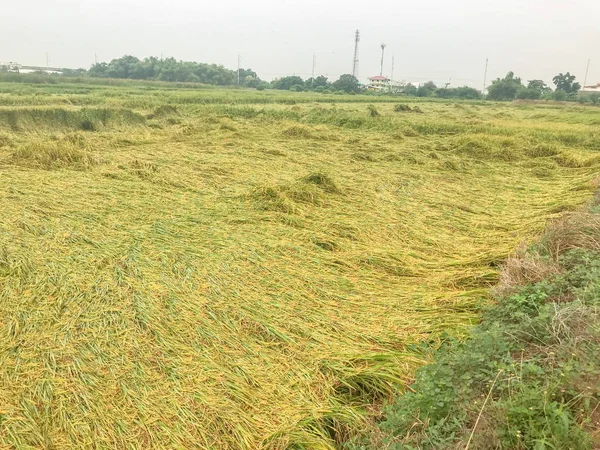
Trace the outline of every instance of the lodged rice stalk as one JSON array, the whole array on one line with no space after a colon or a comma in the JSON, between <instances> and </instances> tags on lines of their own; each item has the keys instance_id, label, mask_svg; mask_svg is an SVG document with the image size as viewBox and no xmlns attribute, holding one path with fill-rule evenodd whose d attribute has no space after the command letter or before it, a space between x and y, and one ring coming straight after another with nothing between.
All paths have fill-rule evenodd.
<instances>
[{"instance_id":1,"label":"lodged rice stalk","mask_svg":"<svg viewBox=\"0 0 600 450\"><path fill-rule=\"evenodd\" d=\"M325 103L316 95L172 90L158 86L152 92L135 85L74 87L67 84L36 88L35 94L7 87L0 102L0 448L203 448L236 449L333 448L362 427L376 406L408 383L423 358L412 344L437 341L444 332L459 336L474 322L488 288L497 281L498 267L513 250L542 230L547 222L590 198L599 164L596 155L600 114L595 108L470 103L418 102L423 114L397 114L394 100L377 99L377 116L364 106L373 99L334 95Z\"/></svg>"}]
</instances>

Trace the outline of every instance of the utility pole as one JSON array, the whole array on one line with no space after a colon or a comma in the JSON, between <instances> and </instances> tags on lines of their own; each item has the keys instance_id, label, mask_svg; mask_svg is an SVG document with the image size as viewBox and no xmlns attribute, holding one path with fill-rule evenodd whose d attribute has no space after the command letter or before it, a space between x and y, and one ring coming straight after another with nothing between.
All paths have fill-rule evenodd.
<instances>
[{"instance_id":1,"label":"utility pole","mask_svg":"<svg viewBox=\"0 0 600 450\"><path fill-rule=\"evenodd\" d=\"M488 63L488 58L486 58L485 70L484 75L484 81L483 85L482 96L485 97L486 85L487 81Z\"/></svg>"},{"instance_id":2,"label":"utility pole","mask_svg":"<svg viewBox=\"0 0 600 450\"><path fill-rule=\"evenodd\" d=\"M352 75L356 78L358 78L359 60L359 51L360 33L358 29L357 29L355 33L355 45L353 62L353 66Z\"/></svg>"},{"instance_id":3,"label":"utility pole","mask_svg":"<svg viewBox=\"0 0 600 450\"><path fill-rule=\"evenodd\" d=\"M94 55L94 59L96 66L98 63L98 56L96 52Z\"/></svg>"},{"instance_id":4,"label":"utility pole","mask_svg":"<svg viewBox=\"0 0 600 450\"><path fill-rule=\"evenodd\" d=\"M394 90L393 89L394 81L394 67L395 59L393 55L392 57L392 63L390 81L390 91Z\"/></svg>"},{"instance_id":5,"label":"utility pole","mask_svg":"<svg viewBox=\"0 0 600 450\"><path fill-rule=\"evenodd\" d=\"M47 72L49 72L49 53L46 53L46 60Z\"/></svg>"},{"instance_id":6,"label":"utility pole","mask_svg":"<svg viewBox=\"0 0 600 450\"><path fill-rule=\"evenodd\" d=\"M311 88L314 84L315 73L316 61L316 57L315 53L313 53L312 68L311 86Z\"/></svg>"},{"instance_id":7,"label":"utility pole","mask_svg":"<svg viewBox=\"0 0 600 450\"><path fill-rule=\"evenodd\" d=\"M383 76L383 72L384 58L384 52L387 44L383 43L381 45L382 54L381 59L381 65L380 76Z\"/></svg>"},{"instance_id":8,"label":"utility pole","mask_svg":"<svg viewBox=\"0 0 600 450\"><path fill-rule=\"evenodd\" d=\"M589 70L591 59L588 59L585 75L583 87L584 90L585 88L587 81Z\"/></svg>"},{"instance_id":9,"label":"utility pole","mask_svg":"<svg viewBox=\"0 0 600 450\"><path fill-rule=\"evenodd\" d=\"M239 87L240 83L240 71L241 61L241 57L240 53L238 53L238 57L237 74L237 84Z\"/></svg>"}]
</instances>

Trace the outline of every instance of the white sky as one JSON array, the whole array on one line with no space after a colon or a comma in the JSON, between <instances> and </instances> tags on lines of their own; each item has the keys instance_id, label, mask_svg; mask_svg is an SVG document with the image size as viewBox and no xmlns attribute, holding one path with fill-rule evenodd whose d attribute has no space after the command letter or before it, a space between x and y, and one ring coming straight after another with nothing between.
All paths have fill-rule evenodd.
<instances>
[{"instance_id":1,"label":"white sky","mask_svg":"<svg viewBox=\"0 0 600 450\"><path fill-rule=\"evenodd\" d=\"M387 43L384 74L390 76L391 56L395 56L395 79L413 81L433 80L441 84L452 78L452 86L467 84L481 89L486 56L490 59L488 79L493 79L511 70L524 79L542 78L549 83L556 73L571 71L582 84L588 58L592 59L587 84L600 82L600 0L454 0L403 1L399 0L302 0L214 0L4 0L0 8L0 61L14 61L28 65L45 65L48 51L51 66L70 67L90 67L97 52L100 62L129 54L140 57L165 55L185 60L220 63L232 69L237 66L237 53L242 54L242 67L254 69L263 80L293 74L308 78L311 73L313 51L317 59L316 74L327 74L330 79L351 71L355 29L361 30L359 79L379 74L380 43Z\"/></svg>"}]
</instances>

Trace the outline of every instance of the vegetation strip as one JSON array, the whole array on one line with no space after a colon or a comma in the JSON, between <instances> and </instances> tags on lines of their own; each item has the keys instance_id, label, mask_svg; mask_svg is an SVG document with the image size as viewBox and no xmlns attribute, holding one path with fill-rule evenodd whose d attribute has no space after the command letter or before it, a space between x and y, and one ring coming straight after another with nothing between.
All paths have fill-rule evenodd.
<instances>
[{"instance_id":1,"label":"vegetation strip","mask_svg":"<svg viewBox=\"0 0 600 450\"><path fill-rule=\"evenodd\" d=\"M409 391L385 408L385 418L371 436L346 443L345 448L434 449L596 449L600 443L600 196L597 196L589 211L571 213L552 225L539 242L509 260L503 270L500 284L496 289L497 300L484 314L482 323L470 332L467 341L448 339L430 356L432 363L420 369Z\"/></svg>"}]
</instances>

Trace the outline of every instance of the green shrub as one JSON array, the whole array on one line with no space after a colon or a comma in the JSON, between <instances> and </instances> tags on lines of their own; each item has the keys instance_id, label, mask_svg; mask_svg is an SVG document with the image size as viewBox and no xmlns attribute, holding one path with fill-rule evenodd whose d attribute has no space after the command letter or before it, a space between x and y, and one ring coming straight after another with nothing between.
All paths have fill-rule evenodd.
<instances>
[{"instance_id":1,"label":"green shrub","mask_svg":"<svg viewBox=\"0 0 600 450\"><path fill-rule=\"evenodd\" d=\"M586 450L592 448L592 437L584 427L592 425L587 418L600 403L600 315L597 308L600 303L600 253L594 248L580 247L565 251L557 259L563 271L533 285L522 286L516 293L504 298L486 310L482 324L474 329L466 341L447 339L433 354L434 362L420 369L410 390L385 409L385 419L378 425L383 435L383 444L391 449L430 449L463 448L468 440L473 448L562 449ZM598 231L594 226L580 225L572 232L581 233L586 229ZM577 298L573 303L552 303L565 298ZM362 448L371 448L370 444L364 442ZM419 351L429 352L428 346ZM480 429L475 429L475 418Z\"/></svg>"},{"instance_id":2,"label":"green shrub","mask_svg":"<svg viewBox=\"0 0 600 450\"><path fill-rule=\"evenodd\" d=\"M558 101L566 101L568 97L568 94L565 92L561 90L557 90L553 92L553 100Z\"/></svg>"}]
</instances>

